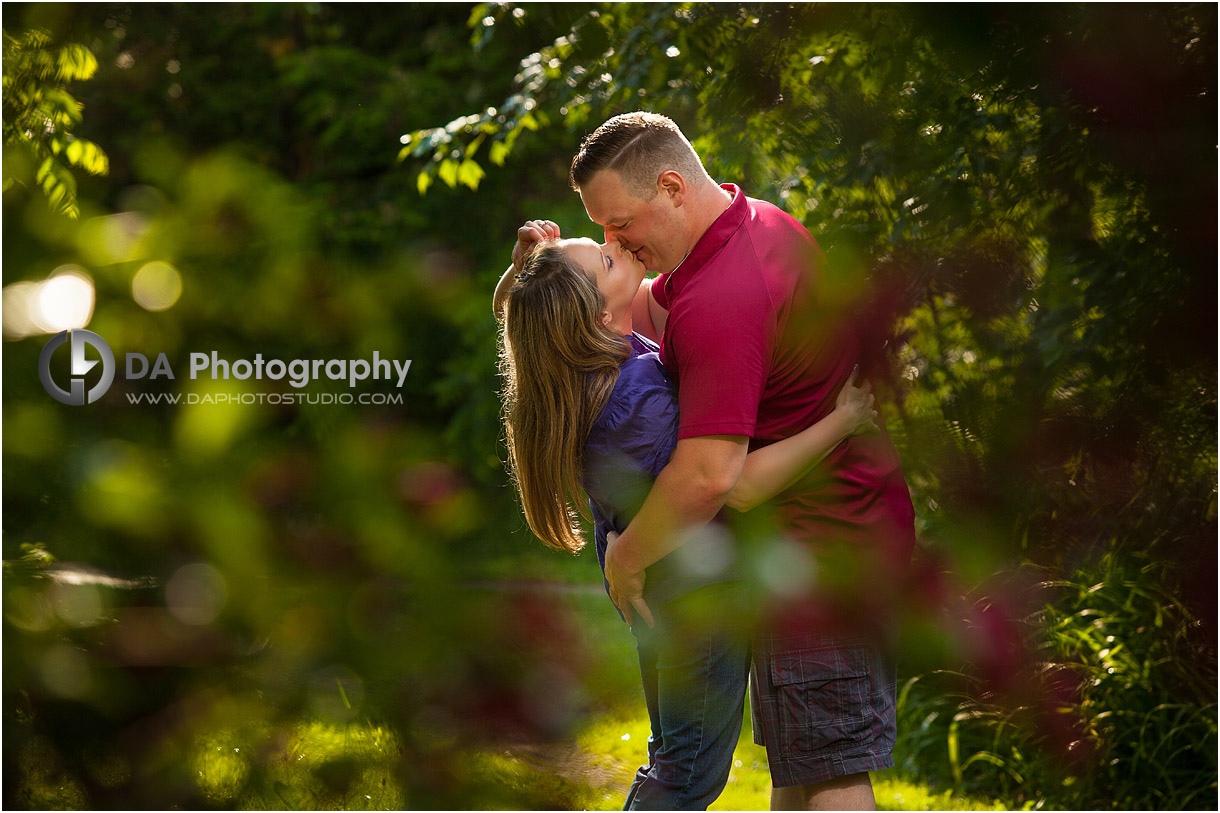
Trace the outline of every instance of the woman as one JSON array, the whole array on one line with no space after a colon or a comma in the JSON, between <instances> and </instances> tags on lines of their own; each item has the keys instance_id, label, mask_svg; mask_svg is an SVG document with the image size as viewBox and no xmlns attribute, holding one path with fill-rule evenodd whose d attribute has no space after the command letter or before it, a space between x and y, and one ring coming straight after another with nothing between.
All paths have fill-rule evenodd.
<instances>
[{"instance_id":1,"label":"woman","mask_svg":"<svg viewBox=\"0 0 1220 813\"><path fill-rule=\"evenodd\" d=\"M504 417L511 470L530 529L547 545L576 554L584 545L577 515L589 516L581 492L588 492L599 562L604 566L608 533L622 531L643 502L652 480L668 461L677 441L677 393L659 360L656 345L633 331L632 303L646 273L642 264L615 242L600 246L589 239L557 240L558 228L548 228L526 258L514 251L514 265L498 288L492 307L502 321L500 366L504 379ZM732 542L720 523L647 569L645 598L657 617L633 625L652 728L648 765L638 773L627 800L629 809L705 808L724 788L740 728L749 662L749 631L734 619L749 617ZM749 453L728 505L736 510L749 510L795 482L847 437L877 429L869 386L855 387L853 374L830 415L799 434Z\"/></svg>"}]
</instances>

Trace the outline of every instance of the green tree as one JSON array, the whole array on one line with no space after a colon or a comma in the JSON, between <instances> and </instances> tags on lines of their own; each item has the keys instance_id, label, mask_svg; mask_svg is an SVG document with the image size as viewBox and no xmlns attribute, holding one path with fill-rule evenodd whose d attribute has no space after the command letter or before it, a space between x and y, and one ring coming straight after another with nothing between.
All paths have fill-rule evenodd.
<instances>
[{"instance_id":1,"label":"green tree","mask_svg":"<svg viewBox=\"0 0 1220 813\"><path fill-rule=\"evenodd\" d=\"M1155 556L1162 566L1143 569L1137 586L1181 595L1187 609L1177 629L1195 643L1204 674L1215 674L1216 293L1215 8L1204 6L1028 6L678 4L597 4L519 60L514 89L499 103L410 134L401 156L423 192L435 176L455 187L481 162L490 182L529 140L554 129L569 134L568 156L584 134L610 115L640 108L666 113L684 128L714 176L780 205L808 226L831 258L830 290L858 309L860 322L873 332L871 375L885 384L892 432L900 446L924 541L933 554L948 552L968 586L976 586L1027 558L1057 574L1091 573L1105 554ZM514 4L485 4L470 15L477 46L514 24ZM1012 618L1031 617L1042 598L1028 590L1008 608ZM1189 736L1214 732L1214 704ZM562 169L539 183L566 185ZM1184 684L1196 664L1174 666Z\"/></svg>"},{"instance_id":2,"label":"green tree","mask_svg":"<svg viewBox=\"0 0 1220 813\"><path fill-rule=\"evenodd\" d=\"M1003 7L783 6L768 4L593 5L558 38L521 59L513 90L502 103L409 135L401 155L422 189L435 177L459 186L462 167L484 160L498 166L541 128L567 131L570 152L581 134L616 112L642 107L665 112L685 127L716 177L731 178L803 220L828 250L840 288L869 292L861 300L888 356L888 375L922 521L935 528L943 516L978 515L999 548L1056 555L1134 531L1151 505L1175 504L1158 531L1134 533L1144 544L1159 534L1187 539L1208 527L1214 454L1215 427L1214 342L1195 338L1200 327L1213 333L1215 155L1212 139L1215 15L1209 7L1068 7L1017 11ZM477 48L514 21L514 4L487 4L470 15ZM1123 59L1139 49L1153 58L1148 69ZM1196 536L1186 558L1207 553ZM560 172L540 183L565 184Z\"/></svg>"}]
</instances>

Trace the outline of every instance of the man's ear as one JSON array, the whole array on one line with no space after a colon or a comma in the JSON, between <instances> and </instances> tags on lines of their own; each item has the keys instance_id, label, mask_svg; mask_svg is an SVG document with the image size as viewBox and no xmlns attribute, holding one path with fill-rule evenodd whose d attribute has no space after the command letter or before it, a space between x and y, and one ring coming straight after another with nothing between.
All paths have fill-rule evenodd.
<instances>
[{"instance_id":1,"label":"man's ear","mask_svg":"<svg viewBox=\"0 0 1220 813\"><path fill-rule=\"evenodd\" d=\"M658 177L657 185L659 193L665 195L675 208L682 205L687 191L687 186L684 178L677 172L673 170L667 170Z\"/></svg>"}]
</instances>

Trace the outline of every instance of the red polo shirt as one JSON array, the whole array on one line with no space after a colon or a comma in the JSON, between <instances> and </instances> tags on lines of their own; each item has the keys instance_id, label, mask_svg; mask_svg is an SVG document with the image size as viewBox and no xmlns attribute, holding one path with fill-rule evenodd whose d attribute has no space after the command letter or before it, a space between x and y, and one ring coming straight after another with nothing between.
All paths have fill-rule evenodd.
<instances>
[{"instance_id":1,"label":"red polo shirt","mask_svg":"<svg viewBox=\"0 0 1220 813\"><path fill-rule=\"evenodd\" d=\"M679 438L722 434L750 436L752 450L796 433L828 415L860 355L856 327L819 297L818 282L826 261L815 240L799 222L770 203L746 197L734 184L722 185L734 198L675 271L660 276L651 291L668 312L660 359L679 386ZM879 434L856 436L839 445L814 471L772 501L795 537L811 540L836 539L873 542L904 563L914 545L913 510L897 452L885 431Z\"/></svg>"}]
</instances>

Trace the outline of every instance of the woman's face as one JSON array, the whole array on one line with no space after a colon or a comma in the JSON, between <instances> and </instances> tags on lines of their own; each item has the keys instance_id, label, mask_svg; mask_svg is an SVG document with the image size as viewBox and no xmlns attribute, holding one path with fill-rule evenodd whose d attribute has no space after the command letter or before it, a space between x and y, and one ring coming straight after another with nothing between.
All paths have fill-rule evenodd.
<instances>
[{"instance_id":1,"label":"woman's face","mask_svg":"<svg viewBox=\"0 0 1220 813\"><path fill-rule=\"evenodd\" d=\"M610 323L616 323L629 312L631 304L646 273L644 265L616 241L601 245L588 238L561 240L560 245L569 258L593 278L603 296Z\"/></svg>"}]
</instances>

